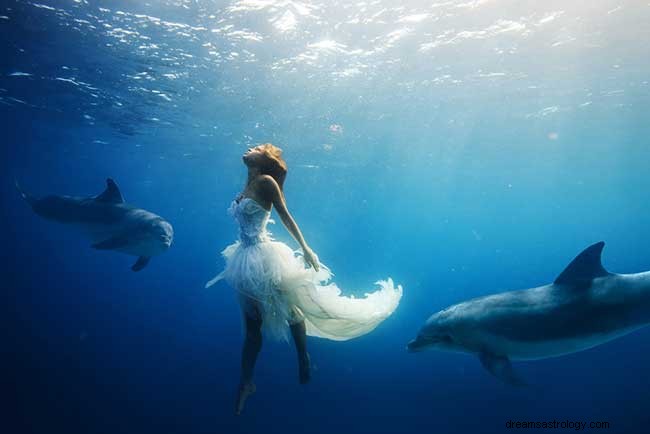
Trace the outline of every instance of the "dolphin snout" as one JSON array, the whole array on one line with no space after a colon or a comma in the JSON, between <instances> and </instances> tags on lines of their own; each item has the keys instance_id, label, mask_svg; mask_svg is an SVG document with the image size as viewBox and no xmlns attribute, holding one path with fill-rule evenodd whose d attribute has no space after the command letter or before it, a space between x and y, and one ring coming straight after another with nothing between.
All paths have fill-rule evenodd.
<instances>
[{"instance_id":1,"label":"dolphin snout","mask_svg":"<svg viewBox=\"0 0 650 434\"><path fill-rule=\"evenodd\" d=\"M412 353L422 351L426 347L426 343L419 339L415 339L410 341L407 345L407 351Z\"/></svg>"},{"instance_id":2,"label":"dolphin snout","mask_svg":"<svg viewBox=\"0 0 650 434\"><path fill-rule=\"evenodd\" d=\"M172 236L166 234L162 234L160 237L160 240L167 248L171 246L172 242Z\"/></svg>"},{"instance_id":3,"label":"dolphin snout","mask_svg":"<svg viewBox=\"0 0 650 434\"><path fill-rule=\"evenodd\" d=\"M173 234L174 234L172 226L167 222L163 221L160 226L161 231L158 237L160 241L164 244L167 249L171 246L173 239Z\"/></svg>"}]
</instances>

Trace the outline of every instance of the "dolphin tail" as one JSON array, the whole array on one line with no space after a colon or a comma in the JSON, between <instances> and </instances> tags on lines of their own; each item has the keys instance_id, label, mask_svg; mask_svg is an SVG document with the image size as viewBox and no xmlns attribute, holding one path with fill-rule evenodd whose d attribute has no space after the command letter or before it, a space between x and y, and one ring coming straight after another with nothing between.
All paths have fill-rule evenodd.
<instances>
[{"instance_id":1,"label":"dolphin tail","mask_svg":"<svg viewBox=\"0 0 650 434\"><path fill-rule=\"evenodd\" d=\"M36 201L36 199L30 194L23 190L17 180L15 180L15 186L22 198L24 200L31 206L33 206Z\"/></svg>"}]
</instances>

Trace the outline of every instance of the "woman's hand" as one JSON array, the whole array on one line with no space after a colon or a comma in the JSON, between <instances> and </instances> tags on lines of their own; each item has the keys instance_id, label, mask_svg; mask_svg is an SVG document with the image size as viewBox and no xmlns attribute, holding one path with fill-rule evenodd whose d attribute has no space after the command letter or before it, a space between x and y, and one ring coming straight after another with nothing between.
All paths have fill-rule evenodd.
<instances>
[{"instance_id":1,"label":"woman's hand","mask_svg":"<svg viewBox=\"0 0 650 434\"><path fill-rule=\"evenodd\" d=\"M305 261L308 266L310 265L313 266L316 271L319 271L319 260L316 254L307 246L306 245L303 249L303 256Z\"/></svg>"}]
</instances>

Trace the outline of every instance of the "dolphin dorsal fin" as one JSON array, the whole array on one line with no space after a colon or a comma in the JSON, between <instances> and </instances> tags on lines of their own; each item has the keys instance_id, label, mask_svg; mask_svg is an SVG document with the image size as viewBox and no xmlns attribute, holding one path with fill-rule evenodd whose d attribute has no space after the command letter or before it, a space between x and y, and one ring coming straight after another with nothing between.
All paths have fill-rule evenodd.
<instances>
[{"instance_id":1,"label":"dolphin dorsal fin","mask_svg":"<svg viewBox=\"0 0 650 434\"><path fill-rule=\"evenodd\" d=\"M123 203L124 201L123 197L117 185L113 179L109 178L106 181L107 186L104 192L97 196L95 200L102 202L113 203Z\"/></svg>"},{"instance_id":2,"label":"dolphin dorsal fin","mask_svg":"<svg viewBox=\"0 0 650 434\"><path fill-rule=\"evenodd\" d=\"M554 282L556 284L570 284L583 283L586 281L590 281L597 277L601 277L611 274L606 271L602 265L601 260L602 251L604 247L605 243L601 241L587 248L577 256L557 278Z\"/></svg>"}]
</instances>

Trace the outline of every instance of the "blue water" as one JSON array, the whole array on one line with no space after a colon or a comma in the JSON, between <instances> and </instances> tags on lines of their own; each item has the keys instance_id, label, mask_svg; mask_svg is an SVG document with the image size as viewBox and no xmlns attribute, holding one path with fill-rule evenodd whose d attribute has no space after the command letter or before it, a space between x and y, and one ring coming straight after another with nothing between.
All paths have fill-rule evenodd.
<instances>
[{"instance_id":1,"label":"blue water","mask_svg":"<svg viewBox=\"0 0 650 434\"><path fill-rule=\"evenodd\" d=\"M432 312L472 297L549 283L587 244L605 240L604 266L615 273L649 270L650 100L650 4L645 1L404 1L344 2L167 0L163 1L4 0L0 8L0 58L2 302L3 433L285 433L508 432L507 420L608 421L610 433L645 432L650 424L650 328L587 351L537 362L516 363L517 371L536 387L511 389L486 373L474 356L440 352L406 353L405 346ZM347 342L308 339L315 372L309 386L298 385L294 349L286 343L265 342L256 373L258 390L239 419L233 415L242 334L236 297L223 282L207 291L202 286L223 266L218 252L236 237L236 228L224 210L246 180L240 154L251 144L271 141L284 149L289 168L285 189L289 207L309 242L347 293L361 295L377 280L390 276L405 288L398 311L369 335ZM156 212L174 224L175 244L140 273L131 272L132 257L93 250L76 231L36 217L15 192L14 178L34 194L96 195L109 175L118 182L126 201ZM272 230L279 240L296 245L278 224Z\"/></svg>"}]
</instances>

